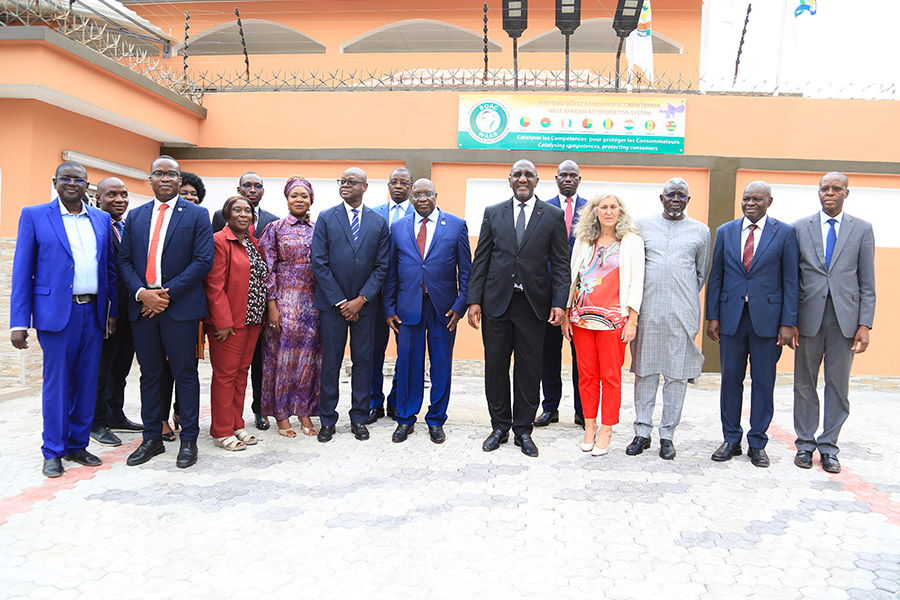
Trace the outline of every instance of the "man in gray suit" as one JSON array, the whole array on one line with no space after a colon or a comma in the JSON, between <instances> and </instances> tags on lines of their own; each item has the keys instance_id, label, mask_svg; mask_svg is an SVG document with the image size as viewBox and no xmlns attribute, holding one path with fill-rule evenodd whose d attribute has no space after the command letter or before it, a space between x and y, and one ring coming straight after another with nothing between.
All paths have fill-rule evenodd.
<instances>
[{"instance_id":1,"label":"man in gray suit","mask_svg":"<svg viewBox=\"0 0 900 600\"><path fill-rule=\"evenodd\" d=\"M849 378L853 355L865 352L869 343L869 331L873 322L875 305L874 258L874 236L871 224L842 212L843 203L850 191L848 178L840 172L830 172L821 179L818 194L823 211L794 223L800 252L799 307L798 323L799 341L795 355L794 400L794 423L797 436L795 464L802 468L812 468L812 452L818 449L824 470L831 473L840 473L837 440L842 426L849 414ZM819 421L819 399L816 388L818 373L824 357L825 368L824 420L822 433L815 437Z\"/></svg>"}]
</instances>

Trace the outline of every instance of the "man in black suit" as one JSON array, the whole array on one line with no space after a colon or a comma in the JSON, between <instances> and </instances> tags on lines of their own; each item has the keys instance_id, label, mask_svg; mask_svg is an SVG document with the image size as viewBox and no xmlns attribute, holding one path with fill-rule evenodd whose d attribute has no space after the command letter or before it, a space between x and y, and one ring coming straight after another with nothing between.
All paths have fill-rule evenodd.
<instances>
[{"instance_id":1,"label":"man in black suit","mask_svg":"<svg viewBox=\"0 0 900 600\"><path fill-rule=\"evenodd\" d=\"M259 207L262 198L265 190L263 180L256 172L247 172L240 178L237 192L248 200L254 211L254 221L249 230L250 234L260 240L264 230L269 224L278 220L277 216ZM270 426L267 417L261 416L260 411L262 380L262 349L264 336L260 335L258 339L251 364L251 384L253 397L252 410L255 416L256 427L261 430L267 430ZM225 222L220 209L214 213L212 223L213 231L217 232L225 228Z\"/></svg>"},{"instance_id":2,"label":"man in black suit","mask_svg":"<svg viewBox=\"0 0 900 600\"><path fill-rule=\"evenodd\" d=\"M119 446L123 441L112 431L139 432L143 430L142 425L130 421L123 412L125 384L134 359L134 346L130 321L126 318L118 319L116 330L103 341L100 361L95 411L90 436L91 440L101 445ZM124 232L124 216L129 204L127 188L123 181L115 177L109 177L97 183L97 196L99 208L109 214L114 255L116 261ZM128 308L128 293L124 281L118 278L118 299L119 315L126 316Z\"/></svg>"},{"instance_id":3,"label":"man in black suit","mask_svg":"<svg viewBox=\"0 0 900 600\"><path fill-rule=\"evenodd\" d=\"M509 428L513 429L516 444L526 456L537 457L538 450L531 437L533 423L540 400L543 340L547 322L559 326L563 320L570 278L568 245L563 211L536 198L533 193L539 179L533 162L522 159L513 164L509 179L514 198L486 208L473 263L467 300L469 325L478 329L484 312L483 338L485 346L485 388L493 431L483 444L483 451L492 451L508 440ZM513 404L510 405L509 364L513 352L515 356ZM548 262L552 279L548 281Z\"/></svg>"}]
</instances>

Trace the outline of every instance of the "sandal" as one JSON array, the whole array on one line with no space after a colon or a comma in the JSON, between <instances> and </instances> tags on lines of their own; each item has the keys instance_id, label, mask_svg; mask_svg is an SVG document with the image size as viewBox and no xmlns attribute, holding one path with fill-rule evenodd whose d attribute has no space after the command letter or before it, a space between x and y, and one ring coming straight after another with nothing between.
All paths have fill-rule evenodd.
<instances>
[{"instance_id":1,"label":"sandal","mask_svg":"<svg viewBox=\"0 0 900 600\"><path fill-rule=\"evenodd\" d=\"M163 429L169 429L169 432L163 431L161 435L162 440L169 442L173 442L177 439L175 432L171 428L168 423L168 421L162 421Z\"/></svg>"},{"instance_id":2,"label":"sandal","mask_svg":"<svg viewBox=\"0 0 900 600\"><path fill-rule=\"evenodd\" d=\"M294 438L297 435L294 429L291 427L289 419L282 420L276 419L278 430L279 435L290 438ZM282 425L286 425L286 427L282 427Z\"/></svg>"},{"instance_id":3,"label":"sandal","mask_svg":"<svg viewBox=\"0 0 900 600\"><path fill-rule=\"evenodd\" d=\"M235 437L246 445L256 445L258 442L257 438L252 435L245 429L240 429L234 431L234 437Z\"/></svg>"},{"instance_id":4,"label":"sandal","mask_svg":"<svg viewBox=\"0 0 900 600\"><path fill-rule=\"evenodd\" d=\"M226 436L228 437L214 438L214 444L218 447L222 448L228 451L238 451L246 449L246 445L234 436Z\"/></svg>"},{"instance_id":5,"label":"sandal","mask_svg":"<svg viewBox=\"0 0 900 600\"><path fill-rule=\"evenodd\" d=\"M302 419L301 420L301 429L304 435L309 436L315 436L318 432L314 425L312 425L311 420L309 426L303 424Z\"/></svg>"}]
</instances>

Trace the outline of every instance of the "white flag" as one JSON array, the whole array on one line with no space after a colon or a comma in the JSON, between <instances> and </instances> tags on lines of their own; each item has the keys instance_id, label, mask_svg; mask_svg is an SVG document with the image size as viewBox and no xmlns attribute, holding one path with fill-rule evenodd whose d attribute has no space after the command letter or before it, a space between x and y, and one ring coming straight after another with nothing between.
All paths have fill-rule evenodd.
<instances>
[{"instance_id":1,"label":"white flag","mask_svg":"<svg viewBox=\"0 0 900 600\"><path fill-rule=\"evenodd\" d=\"M628 68L629 82L631 79L634 65L638 67L643 71L645 79L653 82L653 58L651 16L651 5L650 0L644 0L638 28L631 33L626 40L626 57L629 64Z\"/></svg>"}]
</instances>

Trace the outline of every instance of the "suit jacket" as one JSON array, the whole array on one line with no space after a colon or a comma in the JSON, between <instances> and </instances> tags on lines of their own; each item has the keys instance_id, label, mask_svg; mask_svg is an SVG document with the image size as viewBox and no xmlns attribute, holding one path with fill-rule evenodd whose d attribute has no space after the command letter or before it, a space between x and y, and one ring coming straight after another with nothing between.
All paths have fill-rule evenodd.
<instances>
[{"instance_id":1,"label":"suit jacket","mask_svg":"<svg viewBox=\"0 0 900 600\"><path fill-rule=\"evenodd\" d=\"M568 240L570 256L572 252L576 238L574 234L576 226L579 220L581 210L587 202L587 200L580 196L576 195L574 203L574 209L572 225ZM561 209L565 215L564 198L558 195L546 201L547 203Z\"/></svg>"},{"instance_id":2,"label":"suit jacket","mask_svg":"<svg viewBox=\"0 0 900 600\"><path fill-rule=\"evenodd\" d=\"M390 209L395 204L393 200L391 200L386 203L373 208L374 211L382 216L388 222L389 230L391 229L390 216ZM412 202L410 201L403 215L396 220L400 221L403 217L414 214L415 212Z\"/></svg>"},{"instance_id":3,"label":"suit jacket","mask_svg":"<svg viewBox=\"0 0 900 600\"><path fill-rule=\"evenodd\" d=\"M798 310L798 251L794 227L767 216L765 229L758 243L748 272L742 264L743 250L741 239L742 217L720 226L717 232L707 290L707 320L720 320L720 332L724 335L735 335L744 307L746 296L753 331L760 337L777 337L779 326L796 326Z\"/></svg>"},{"instance_id":4,"label":"suit jacket","mask_svg":"<svg viewBox=\"0 0 900 600\"><path fill-rule=\"evenodd\" d=\"M860 325L872 327L875 309L874 253L874 236L871 224L863 220L844 213L832 256L830 267L826 270L819 212L794 224L800 254L799 299L799 333L804 336L815 336L819 329L824 315L826 298L830 291L837 319L844 337L853 338Z\"/></svg>"},{"instance_id":5,"label":"suit jacket","mask_svg":"<svg viewBox=\"0 0 900 600\"><path fill-rule=\"evenodd\" d=\"M312 268L317 284L314 299L314 307L320 310L337 310L334 305L343 300L353 300L362 293L368 300L359 314L375 314L379 305L379 295L387 275L389 255L389 234L387 221L371 208L361 205L360 231L357 245L354 244L347 212L342 202L322 212L316 222L311 247L311 258Z\"/></svg>"},{"instance_id":6,"label":"suit jacket","mask_svg":"<svg viewBox=\"0 0 900 600\"><path fill-rule=\"evenodd\" d=\"M568 246L566 242L564 211L535 198L535 205L525 232L521 249L517 245L513 214L515 199L511 199L486 208L474 257L467 300L469 304L480 304L486 316L500 317L507 309L512 299L514 283L517 278L522 283L525 295L538 319L547 321L551 307L565 308L570 279ZM549 260L551 273L548 278L547 265Z\"/></svg>"},{"instance_id":7,"label":"suit jacket","mask_svg":"<svg viewBox=\"0 0 900 600\"><path fill-rule=\"evenodd\" d=\"M254 224L255 237L257 240L261 239L263 233L266 227L271 223L279 220L279 217L261 208L257 208L257 219ZM213 213L212 222L212 229L214 233L222 230L226 224L225 220L222 215L222 210L220 209Z\"/></svg>"},{"instance_id":8,"label":"suit jacket","mask_svg":"<svg viewBox=\"0 0 900 600\"><path fill-rule=\"evenodd\" d=\"M471 262L471 256L467 227L464 220L441 210L431 242L423 260L416 239L414 214L398 219L391 229L391 248L388 275L384 288L383 300L385 317L398 315L404 325L417 325L421 319L423 282L442 323L446 326L450 319L444 315L451 309L461 316L465 313Z\"/></svg>"},{"instance_id":9,"label":"suit jacket","mask_svg":"<svg viewBox=\"0 0 900 600\"><path fill-rule=\"evenodd\" d=\"M203 282L209 313L203 321L218 330L230 327L237 328L245 326L247 316L250 274L250 260L247 250L231 229L227 227L213 235L214 249L214 259L213 266ZM257 248L257 242L253 236L249 236L251 243Z\"/></svg>"},{"instance_id":10,"label":"suit jacket","mask_svg":"<svg viewBox=\"0 0 900 600\"><path fill-rule=\"evenodd\" d=\"M23 208L20 218L12 272L10 307L10 327L33 327L38 330L54 332L62 331L68 322L73 302L74 265L72 252L61 215L59 198L47 203ZM119 314L116 299L116 273L109 214L87 205L87 212L96 238L98 295L97 308L98 322L102 331L107 331L107 317L115 317Z\"/></svg>"},{"instance_id":11,"label":"suit jacket","mask_svg":"<svg viewBox=\"0 0 900 600\"><path fill-rule=\"evenodd\" d=\"M170 303L165 312L176 322L202 318L207 315L206 297L201 283L212 267L214 255L212 233L207 210L179 197L172 211L161 251L162 288L169 288ZM119 273L126 285L129 295L129 319L134 322L139 316L141 304L135 298L138 288L147 287L145 276L149 251L150 227L154 202L150 201L132 210L126 220L125 232L118 256Z\"/></svg>"}]
</instances>

